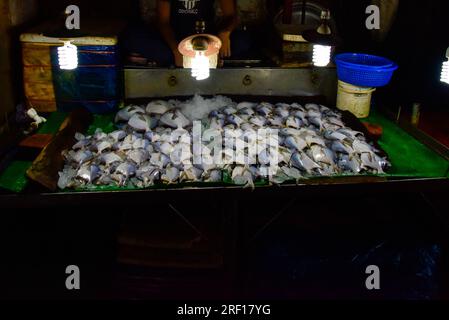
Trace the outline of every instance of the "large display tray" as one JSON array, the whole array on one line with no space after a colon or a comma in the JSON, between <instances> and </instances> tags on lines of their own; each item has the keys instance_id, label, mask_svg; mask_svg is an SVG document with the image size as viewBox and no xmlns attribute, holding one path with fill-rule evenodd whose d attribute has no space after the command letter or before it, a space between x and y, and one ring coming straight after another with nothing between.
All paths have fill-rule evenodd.
<instances>
[{"instance_id":1,"label":"large display tray","mask_svg":"<svg viewBox=\"0 0 449 320\"><path fill-rule=\"evenodd\" d=\"M419 134L411 134L396 123L390 120L380 112L373 111L370 117L362 121L380 124L383 128L383 135L379 140L374 142L388 157L392 167L383 175L373 175L316 177L303 180L298 183L287 183L281 186L271 186L264 181L259 181L253 193L276 192L281 190L291 193L306 189L312 192L338 189L343 190L353 189L362 190L373 190L380 186L380 190L392 189L394 191L408 190L412 188L424 188L421 190L430 190L429 188L449 185L449 158L432 146L436 143L429 138L421 139L416 138ZM29 182L25 174L32 160L15 157L0 175L0 195L2 199L0 206L4 204L9 200L20 205L19 199L23 197L37 199L41 196L57 199L75 199L79 197L97 199L109 199L113 201L120 198L137 197L143 193L154 192L159 195L168 191L171 193L184 194L192 192L242 192L242 187L234 186L230 180L225 178L222 183L188 183L172 185L164 185L160 184L143 190L119 187L97 187L81 190L67 190L55 192L45 191ZM106 132L114 131L113 114L108 115L95 115L87 133L92 133L99 127ZM51 115L47 124L40 129L40 133L55 133L67 114L57 112ZM360 121L346 113L344 117L349 126L366 134L369 140L374 141ZM270 97L265 100L292 102L295 98ZM262 97L254 97L258 102ZM230 97L237 101L243 100ZM247 96L245 100L252 100Z\"/></svg>"}]
</instances>

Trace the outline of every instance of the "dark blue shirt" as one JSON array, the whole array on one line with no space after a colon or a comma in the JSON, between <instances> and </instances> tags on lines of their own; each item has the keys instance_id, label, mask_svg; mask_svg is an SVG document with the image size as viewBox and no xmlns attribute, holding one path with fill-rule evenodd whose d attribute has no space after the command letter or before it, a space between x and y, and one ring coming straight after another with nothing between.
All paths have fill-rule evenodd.
<instances>
[{"instance_id":1,"label":"dark blue shirt","mask_svg":"<svg viewBox=\"0 0 449 320\"><path fill-rule=\"evenodd\" d=\"M171 7L170 22L173 29L174 29L175 35L178 41L196 33L196 27L195 29L196 21L202 20L206 22L206 33L215 33L215 27L214 22L215 14L215 10L214 6L215 0L166 0L170 2Z\"/></svg>"}]
</instances>

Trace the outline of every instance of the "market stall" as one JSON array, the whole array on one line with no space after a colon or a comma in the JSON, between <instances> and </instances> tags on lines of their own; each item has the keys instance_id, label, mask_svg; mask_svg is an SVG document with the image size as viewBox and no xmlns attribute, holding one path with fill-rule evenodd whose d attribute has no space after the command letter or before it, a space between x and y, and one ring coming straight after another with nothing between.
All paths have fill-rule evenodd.
<instances>
[{"instance_id":1,"label":"market stall","mask_svg":"<svg viewBox=\"0 0 449 320\"><path fill-rule=\"evenodd\" d=\"M436 267L448 239L438 237L445 232L432 225L423 233L431 237L434 231L438 236L435 242L403 246L394 241L377 244L361 234L359 242L345 239L338 242L347 249L345 259L331 257L323 263L317 253L326 245L313 236L314 232L329 240L341 229L349 234L372 221L368 234L374 236L379 225L390 236L416 205L423 215L411 217L408 223L414 226L431 218L423 214L427 208L419 200L406 198L429 193L446 194L449 186L449 148L418 129L387 99L377 99L376 93L388 86L401 66L388 58L351 52L338 53L341 40L336 30L337 20L320 2L286 2L270 23L270 35L276 39L269 48L259 48L245 57L225 58L221 69L219 56L223 38L214 35L199 21L195 24L196 32L181 41L178 48L184 65L178 68L162 66L145 59L145 64L131 63L122 56L124 23L87 21L81 31L60 29L61 20L49 21L23 32L20 37L23 78L23 102L14 115L15 120L0 139L0 208L4 211L42 209L63 214L63 209L72 207L94 215L97 210L135 217L126 221L117 241L117 259L122 265L172 269L225 270L231 291L248 283L258 284L249 269L264 266L253 273L262 278L276 269L278 274L293 272L307 279L313 269L328 271L334 266L356 270L366 263L376 261L391 263L396 273L406 267L391 261L404 254L416 268L408 276L421 279L420 267L432 270L423 278L428 288L416 291L424 298L435 297ZM289 243L279 246L290 252L303 248L293 266L272 266L270 260L283 260L275 241ZM252 256L255 242L274 249L269 254ZM300 232L302 240L290 239L286 230ZM404 239L411 239L419 232L411 226ZM283 216L288 216L279 229L274 226ZM411 291L400 288L405 297L414 297ZM242 31L255 26L245 20ZM276 229L274 238L263 237ZM310 239L310 249L300 247ZM414 111L414 119L419 118L419 108ZM164 220L171 215L177 222Z\"/></svg>"}]
</instances>

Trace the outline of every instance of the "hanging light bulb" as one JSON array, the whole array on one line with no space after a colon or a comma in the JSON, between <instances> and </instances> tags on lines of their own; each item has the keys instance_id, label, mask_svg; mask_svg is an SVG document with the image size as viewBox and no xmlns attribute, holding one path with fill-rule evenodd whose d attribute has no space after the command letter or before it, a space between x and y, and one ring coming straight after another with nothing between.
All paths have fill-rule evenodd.
<instances>
[{"instance_id":1,"label":"hanging light bulb","mask_svg":"<svg viewBox=\"0 0 449 320\"><path fill-rule=\"evenodd\" d=\"M305 40L313 44L313 58L312 56L313 65L317 67L327 67L331 60L332 47L336 46L338 39L332 32L330 25L331 14L329 10L325 10L321 12L321 24L317 29L307 30L303 32L303 36Z\"/></svg>"},{"instance_id":2,"label":"hanging light bulb","mask_svg":"<svg viewBox=\"0 0 449 320\"><path fill-rule=\"evenodd\" d=\"M448 58L448 61L443 62L441 76L441 81L446 83L449 84L449 47L446 53L446 58Z\"/></svg>"},{"instance_id":3,"label":"hanging light bulb","mask_svg":"<svg viewBox=\"0 0 449 320\"><path fill-rule=\"evenodd\" d=\"M64 41L64 45L58 48L58 58L60 69L65 70L73 70L77 68L78 66L78 51L76 46L74 45L69 41Z\"/></svg>"},{"instance_id":4,"label":"hanging light bulb","mask_svg":"<svg viewBox=\"0 0 449 320\"><path fill-rule=\"evenodd\" d=\"M198 81L208 79L210 75L210 68L217 68L218 54L222 44L218 37L208 34L195 34L185 39L179 44L178 49L183 56L183 64L184 68L190 68L192 77ZM198 32L203 29L198 28Z\"/></svg>"},{"instance_id":5,"label":"hanging light bulb","mask_svg":"<svg viewBox=\"0 0 449 320\"><path fill-rule=\"evenodd\" d=\"M330 63L331 57L331 53L332 47L330 46L321 45L315 44L313 47L313 62L314 66L321 67L325 67Z\"/></svg>"},{"instance_id":6,"label":"hanging light bulb","mask_svg":"<svg viewBox=\"0 0 449 320\"><path fill-rule=\"evenodd\" d=\"M191 73L194 78L199 81L207 79L210 75L209 58L205 56L203 51L195 51L195 56L192 61L191 69L192 69Z\"/></svg>"}]
</instances>

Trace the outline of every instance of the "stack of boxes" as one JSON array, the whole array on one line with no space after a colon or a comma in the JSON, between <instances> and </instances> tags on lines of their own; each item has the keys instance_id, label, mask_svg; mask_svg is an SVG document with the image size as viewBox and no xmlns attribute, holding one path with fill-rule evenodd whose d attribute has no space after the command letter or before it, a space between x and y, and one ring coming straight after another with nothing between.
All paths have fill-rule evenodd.
<instances>
[{"instance_id":1,"label":"stack of boxes","mask_svg":"<svg viewBox=\"0 0 449 320\"><path fill-rule=\"evenodd\" d=\"M93 24L82 27L82 31L89 30L90 32L77 37L69 38L53 37L50 32L45 33L46 30L51 30L51 24L46 24L21 35L24 71L24 88L27 105L41 112L70 111L79 107L84 107L94 113L105 113L114 111L121 100L121 84L117 36L122 24L103 24L98 27ZM63 45L63 40L70 40L78 49L78 56L79 64L76 70L60 70L57 52L58 47ZM106 32L107 36L103 35L105 26L117 30Z\"/></svg>"}]
</instances>

